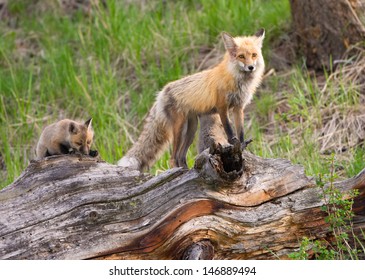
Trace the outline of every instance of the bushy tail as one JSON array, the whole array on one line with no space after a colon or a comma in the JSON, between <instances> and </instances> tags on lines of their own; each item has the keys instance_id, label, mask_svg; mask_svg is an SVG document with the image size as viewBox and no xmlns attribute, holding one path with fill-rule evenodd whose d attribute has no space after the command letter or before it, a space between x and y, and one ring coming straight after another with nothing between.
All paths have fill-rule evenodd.
<instances>
[{"instance_id":1,"label":"bushy tail","mask_svg":"<svg viewBox=\"0 0 365 280\"><path fill-rule=\"evenodd\" d=\"M157 112L156 104L154 104L149 113L144 125L143 130L138 139L124 157L118 161L118 166L127 167L125 168L141 171L148 168L152 166L162 153L165 149L169 142L172 136L172 130L169 126L167 118L161 112Z\"/></svg>"}]
</instances>

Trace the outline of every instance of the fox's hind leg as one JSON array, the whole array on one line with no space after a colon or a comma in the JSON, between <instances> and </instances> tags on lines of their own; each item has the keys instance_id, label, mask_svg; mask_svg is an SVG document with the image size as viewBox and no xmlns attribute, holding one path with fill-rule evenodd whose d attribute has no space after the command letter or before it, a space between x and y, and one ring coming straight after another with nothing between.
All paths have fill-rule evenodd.
<instances>
[{"instance_id":1,"label":"fox's hind leg","mask_svg":"<svg viewBox=\"0 0 365 280\"><path fill-rule=\"evenodd\" d=\"M68 154L70 153L69 148L67 145L61 144L55 144L52 146L47 147L47 146L40 143L38 143L36 151L37 159L40 159L46 157L55 155Z\"/></svg>"},{"instance_id":2,"label":"fox's hind leg","mask_svg":"<svg viewBox=\"0 0 365 280\"><path fill-rule=\"evenodd\" d=\"M38 143L36 150L36 159L41 159L47 156L49 156L49 154L46 146L42 145L43 144Z\"/></svg>"},{"instance_id":3,"label":"fox's hind leg","mask_svg":"<svg viewBox=\"0 0 365 280\"><path fill-rule=\"evenodd\" d=\"M179 167L178 155L179 149L180 144L182 140L183 131L187 122L184 115L181 113L175 112L172 124L173 128L173 149L170 161L170 167Z\"/></svg>"},{"instance_id":4,"label":"fox's hind leg","mask_svg":"<svg viewBox=\"0 0 365 280\"><path fill-rule=\"evenodd\" d=\"M190 114L185 122L184 126L182 130L181 139L180 137L181 141L182 142L178 143L177 159L178 166L182 167L187 168L187 164L186 159L187 152L194 139L195 133L197 131L198 119L196 114Z\"/></svg>"}]
</instances>

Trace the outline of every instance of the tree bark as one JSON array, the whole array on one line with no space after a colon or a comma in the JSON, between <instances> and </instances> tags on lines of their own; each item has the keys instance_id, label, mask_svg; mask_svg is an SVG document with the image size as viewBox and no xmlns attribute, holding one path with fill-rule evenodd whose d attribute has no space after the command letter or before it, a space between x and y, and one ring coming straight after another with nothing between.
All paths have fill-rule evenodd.
<instances>
[{"instance_id":1,"label":"tree bark","mask_svg":"<svg viewBox=\"0 0 365 280\"><path fill-rule=\"evenodd\" d=\"M361 0L290 0L293 27L298 50L298 52L305 56L307 66L317 69L322 69L323 66L330 69L331 61L342 59L344 54L349 46L365 40L365 2Z\"/></svg>"},{"instance_id":2,"label":"tree bark","mask_svg":"<svg viewBox=\"0 0 365 280\"><path fill-rule=\"evenodd\" d=\"M300 240L304 235L314 239L324 238L332 234L324 219L326 215L320 208L325 202L321 197L322 191L315 186L313 179L306 176L302 167L281 159L264 159L247 152L235 157L236 147L219 146L214 139L218 139L221 128L212 115L202 119L202 124L212 123L212 128L202 128L202 137L213 142L212 148L204 150L197 158L195 165L191 170L171 169L155 177L126 170L91 157L72 155L50 157L40 161L33 161L17 180L0 192L0 259L202 259L206 258L225 259L268 259L287 258L289 253L298 250ZM356 188L361 193L355 200L354 229L365 229L365 169L358 176L335 184L344 191ZM243 164L239 167L222 159L230 156ZM210 134L214 129L216 134Z\"/></svg>"}]
</instances>

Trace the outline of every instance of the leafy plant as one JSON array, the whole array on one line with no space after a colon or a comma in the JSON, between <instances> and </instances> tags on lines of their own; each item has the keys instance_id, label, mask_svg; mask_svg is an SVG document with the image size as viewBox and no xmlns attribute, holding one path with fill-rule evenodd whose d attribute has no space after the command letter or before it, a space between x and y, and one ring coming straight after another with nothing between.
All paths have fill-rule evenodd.
<instances>
[{"instance_id":1,"label":"leafy plant","mask_svg":"<svg viewBox=\"0 0 365 280\"><path fill-rule=\"evenodd\" d=\"M341 259L339 260L350 259L358 259L360 254L365 253L364 246L360 238L355 234L352 220L354 216L352 209L354 199L358 194L358 190L351 190L343 193L342 190L334 185L334 181L337 177L335 171L335 158L332 154L330 162L330 174L326 175L319 175L316 181L318 187L322 189L322 197L324 204L321 208L322 211L326 212L325 220L328 224L333 237L331 240L318 240L312 241L309 237L304 237L301 242L300 247L298 252L291 253L289 257L293 259L307 259L312 258L317 259L328 260Z\"/></svg>"}]
</instances>

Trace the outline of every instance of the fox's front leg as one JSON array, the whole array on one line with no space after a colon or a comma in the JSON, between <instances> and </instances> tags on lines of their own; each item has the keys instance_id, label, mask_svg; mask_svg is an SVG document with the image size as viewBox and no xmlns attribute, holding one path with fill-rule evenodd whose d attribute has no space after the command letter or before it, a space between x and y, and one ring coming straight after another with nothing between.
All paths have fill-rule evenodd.
<instances>
[{"instance_id":1,"label":"fox's front leg","mask_svg":"<svg viewBox=\"0 0 365 280\"><path fill-rule=\"evenodd\" d=\"M244 138L244 110L240 107L235 107L233 110L233 112L235 124L237 135L241 144L242 151L244 149L245 149L248 144L252 142L252 140L250 139L246 141Z\"/></svg>"},{"instance_id":2,"label":"fox's front leg","mask_svg":"<svg viewBox=\"0 0 365 280\"><path fill-rule=\"evenodd\" d=\"M242 108L240 107L235 107L233 110L233 112L235 124L237 136L240 141L240 143L243 143L244 141L244 112Z\"/></svg>"},{"instance_id":3,"label":"fox's front leg","mask_svg":"<svg viewBox=\"0 0 365 280\"><path fill-rule=\"evenodd\" d=\"M230 122L228 114L228 109L227 107L223 107L221 108L217 108L218 113L220 117L223 127L226 133L227 137L229 143L233 144L237 139L234 134L231 123Z\"/></svg>"}]
</instances>

